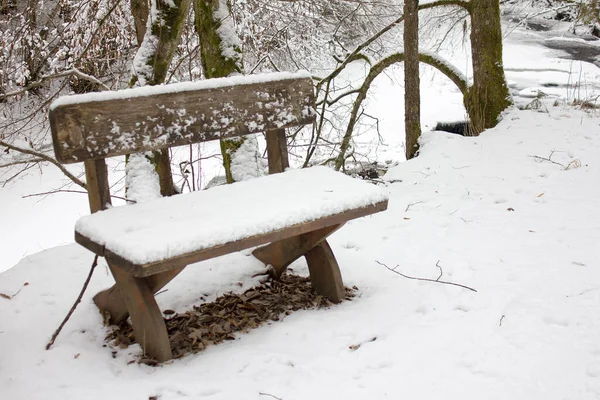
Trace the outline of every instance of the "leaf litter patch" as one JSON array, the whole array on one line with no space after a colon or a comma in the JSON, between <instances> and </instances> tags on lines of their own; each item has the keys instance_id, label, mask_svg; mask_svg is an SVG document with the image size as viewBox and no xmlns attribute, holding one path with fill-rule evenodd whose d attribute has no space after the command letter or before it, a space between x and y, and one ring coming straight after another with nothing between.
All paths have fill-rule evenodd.
<instances>
[{"instance_id":1,"label":"leaf litter patch","mask_svg":"<svg viewBox=\"0 0 600 400\"><path fill-rule=\"evenodd\" d=\"M251 288L240 294L230 292L218 297L212 302L203 303L184 313L177 313L172 310L164 310L165 321L174 358L180 358L188 354L200 352L208 346L235 339L238 333L245 333L263 324L281 320L295 311L301 310L326 308L335 305L329 299L316 293L310 284L310 278L285 273L278 279L269 279L257 286ZM106 338L113 346L125 348L136 342L131 325L127 321L119 325L111 325L111 330ZM345 300L351 300L358 289L345 287ZM141 358L139 362L151 365L158 365L154 359Z\"/></svg>"}]
</instances>

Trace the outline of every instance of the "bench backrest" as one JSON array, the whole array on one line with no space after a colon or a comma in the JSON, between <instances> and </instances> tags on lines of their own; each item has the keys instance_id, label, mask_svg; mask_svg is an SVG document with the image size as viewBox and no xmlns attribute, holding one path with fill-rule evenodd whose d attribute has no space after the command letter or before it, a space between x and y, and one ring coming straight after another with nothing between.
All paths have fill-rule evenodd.
<instances>
[{"instance_id":1,"label":"bench backrest","mask_svg":"<svg viewBox=\"0 0 600 400\"><path fill-rule=\"evenodd\" d=\"M289 166L285 132L285 128L310 124L316 120L314 91L311 76L305 72L295 73L276 73L205 80L194 84L190 82L117 91L93 93L59 98L50 106L49 117L56 159L62 163L85 162L86 182L91 212L105 209L111 202L105 158L261 132L266 132L269 173L281 172Z\"/></svg>"},{"instance_id":2,"label":"bench backrest","mask_svg":"<svg viewBox=\"0 0 600 400\"><path fill-rule=\"evenodd\" d=\"M305 73L275 73L206 80L194 83L190 82L109 92L102 92L63 97L51 104L49 116L56 158L60 163L73 163L212 140L309 124L315 121L313 84L310 76Z\"/></svg>"}]
</instances>

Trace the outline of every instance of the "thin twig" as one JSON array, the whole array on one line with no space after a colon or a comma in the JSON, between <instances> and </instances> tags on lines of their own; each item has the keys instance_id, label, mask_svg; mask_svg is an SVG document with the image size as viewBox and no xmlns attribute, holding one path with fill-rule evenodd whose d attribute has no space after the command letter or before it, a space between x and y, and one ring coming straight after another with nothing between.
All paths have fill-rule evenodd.
<instances>
[{"instance_id":1,"label":"thin twig","mask_svg":"<svg viewBox=\"0 0 600 400\"><path fill-rule=\"evenodd\" d=\"M30 194L22 196L22 198L25 198L39 196L49 195L57 193L69 193L88 194L88 192L86 191L73 190L61 189L51 191L38 193ZM128 203L136 203L136 201L119 196L113 195L109 197L113 198L126 201Z\"/></svg>"},{"instance_id":2,"label":"thin twig","mask_svg":"<svg viewBox=\"0 0 600 400\"><path fill-rule=\"evenodd\" d=\"M540 161L545 161L550 162L554 164L558 165L564 168L566 167L562 164L552 160L549 158L542 157L533 155L532 157L531 155L527 157L533 158Z\"/></svg>"},{"instance_id":3,"label":"thin twig","mask_svg":"<svg viewBox=\"0 0 600 400\"><path fill-rule=\"evenodd\" d=\"M12 161L4 164L0 164L0 168L6 168L11 167L16 165L31 164L42 162L45 161L39 158L35 158L33 159Z\"/></svg>"},{"instance_id":4,"label":"thin twig","mask_svg":"<svg viewBox=\"0 0 600 400\"><path fill-rule=\"evenodd\" d=\"M411 206L419 204L424 203L423 201L419 201L417 202L408 204L405 210L406 213L410 208Z\"/></svg>"},{"instance_id":5,"label":"thin twig","mask_svg":"<svg viewBox=\"0 0 600 400\"><path fill-rule=\"evenodd\" d=\"M405 278L413 280L425 281L429 282L438 283L456 286L475 292L478 291L468 286L452 282L444 281L439 280L439 278L435 280L426 278L414 277L401 273L397 271L398 265L394 268L390 268L385 264L375 260L376 263L397 274Z\"/></svg>"},{"instance_id":6,"label":"thin twig","mask_svg":"<svg viewBox=\"0 0 600 400\"><path fill-rule=\"evenodd\" d=\"M60 333L62 329L71 316L75 310L78 304L80 303L83 296L91 279L94 270L97 265L98 256L97 254L94 258L89 274L76 301L71 308L67 315L58 328L54 333L50 341L46 346L46 350L49 350L54 343L57 337Z\"/></svg>"},{"instance_id":7,"label":"thin twig","mask_svg":"<svg viewBox=\"0 0 600 400\"><path fill-rule=\"evenodd\" d=\"M437 266L440 270L440 274L436 280L437 281L439 281L441 278L443 274L443 270L441 266L442 265L439 265L440 260L439 259L436 263L436 268Z\"/></svg>"},{"instance_id":8,"label":"thin twig","mask_svg":"<svg viewBox=\"0 0 600 400\"><path fill-rule=\"evenodd\" d=\"M265 396L269 396L277 400L282 400L282 398L278 397L268 393L260 392L259 391L259 395Z\"/></svg>"}]
</instances>

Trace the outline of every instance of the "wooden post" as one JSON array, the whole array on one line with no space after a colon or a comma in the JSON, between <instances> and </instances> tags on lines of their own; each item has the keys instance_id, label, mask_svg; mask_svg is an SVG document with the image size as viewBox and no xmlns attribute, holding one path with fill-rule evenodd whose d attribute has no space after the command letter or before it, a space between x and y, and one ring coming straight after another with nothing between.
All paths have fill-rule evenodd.
<instances>
[{"instance_id":1,"label":"wooden post","mask_svg":"<svg viewBox=\"0 0 600 400\"><path fill-rule=\"evenodd\" d=\"M284 172L285 169L289 167L289 164L285 129L277 129L275 130L266 131L267 153L269 174Z\"/></svg>"},{"instance_id":2,"label":"wooden post","mask_svg":"<svg viewBox=\"0 0 600 400\"><path fill-rule=\"evenodd\" d=\"M84 161L86 178L86 188L88 192L88 196L91 213L106 209L111 203L110 191L108 179L108 174L105 159L99 159L95 160L88 160Z\"/></svg>"}]
</instances>

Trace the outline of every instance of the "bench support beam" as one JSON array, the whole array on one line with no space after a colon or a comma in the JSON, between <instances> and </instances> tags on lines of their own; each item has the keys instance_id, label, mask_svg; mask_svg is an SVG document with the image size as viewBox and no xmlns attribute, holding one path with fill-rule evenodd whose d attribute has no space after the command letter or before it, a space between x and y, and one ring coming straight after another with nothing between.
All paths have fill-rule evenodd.
<instances>
[{"instance_id":1,"label":"bench support beam","mask_svg":"<svg viewBox=\"0 0 600 400\"><path fill-rule=\"evenodd\" d=\"M340 270L334 255L326 239L320 243L304 255L306 259L310 273L311 283L316 292L328 298L335 303L341 302L345 296L345 290Z\"/></svg>"},{"instance_id":2,"label":"bench support beam","mask_svg":"<svg viewBox=\"0 0 600 400\"><path fill-rule=\"evenodd\" d=\"M136 278L129 274L124 270L109 260L106 260L114 277L120 292L122 298L129 312L136 340L142 347L144 353L154 358L160 362L166 361L173 358L165 323L159 308L155 300L153 291L150 289L149 282L144 278Z\"/></svg>"},{"instance_id":3,"label":"bench support beam","mask_svg":"<svg viewBox=\"0 0 600 400\"><path fill-rule=\"evenodd\" d=\"M279 278L290 264L305 254L319 243L323 241L330 235L344 225L343 223L323 228L297 236L292 237L274 242L262 247L255 249L252 254L266 265L272 265L275 277Z\"/></svg>"},{"instance_id":4,"label":"bench support beam","mask_svg":"<svg viewBox=\"0 0 600 400\"><path fill-rule=\"evenodd\" d=\"M101 312L109 314L111 323L118 324L126 320L129 316L129 312L121 294L116 284L109 288L98 293L93 297L94 302ZM156 274L146 278L150 291L154 294L158 292L180 273L184 268L175 269Z\"/></svg>"}]
</instances>

